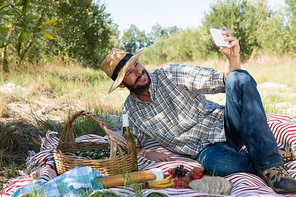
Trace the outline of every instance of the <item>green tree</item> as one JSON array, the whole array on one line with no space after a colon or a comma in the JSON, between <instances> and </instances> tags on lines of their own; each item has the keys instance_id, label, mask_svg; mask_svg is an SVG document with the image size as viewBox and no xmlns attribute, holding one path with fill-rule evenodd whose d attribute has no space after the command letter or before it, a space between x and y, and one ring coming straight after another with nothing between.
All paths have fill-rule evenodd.
<instances>
[{"instance_id":1,"label":"green tree","mask_svg":"<svg viewBox=\"0 0 296 197\"><path fill-rule=\"evenodd\" d=\"M152 26L151 31L148 35L149 39L150 39L150 43L153 44L157 38L161 38L162 37L163 39L167 39L169 35L168 31L166 30L168 29L162 28L162 26L157 23L156 25Z\"/></svg>"},{"instance_id":2,"label":"green tree","mask_svg":"<svg viewBox=\"0 0 296 197\"><path fill-rule=\"evenodd\" d=\"M97 3L93 4L92 0L59 0L61 1L52 0L52 9L49 15L56 17L58 21L56 25L59 29L55 34L56 39L49 43L46 47L46 56L61 56L66 62L71 61L75 61L82 62L84 66L98 68L100 64L99 64L109 52L111 48L115 46L115 38L118 37L118 32L111 19L109 14L105 11L106 8L104 4Z\"/></svg>"},{"instance_id":3,"label":"green tree","mask_svg":"<svg viewBox=\"0 0 296 197\"><path fill-rule=\"evenodd\" d=\"M199 40L196 35L198 35L198 30L191 29L187 28L187 29L173 35L169 37L164 44L163 49L163 51L166 55L167 61L178 62L188 61L192 61L194 57L193 55L195 50L198 50Z\"/></svg>"},{"instance_id":4,"label":"green tree","mask_svg":"<svg viewBox=\"0 0 296 197\"><path fill-rule=\"evenodd\" d=\"M171 35L180 31L181 29L176 26L173 26L168 28L164 28L160 25L157 23L156 25L152 26L151 31L147 36L149 39L149 45L152 45L158 37L159 38L163 38L164 40L168 39Z\"/></svg>"},{"instance_id":5,"label":"green tree","mask_svg":"<svg viewBox=\"0 0 296 197\"><path fill-rule=\"evenodd\" d=\"M180 30L181 32L181 28L179 28L176 26L171 26L173 27L169 27L168 30L169 36L173 35L174 34L179 32Z\"/></svg>"},{"instance_id":6,"label":"green tree","mask_svg":"<svg viewBox=\"0 0 296 197\"><path fill-rule=\"evenodd\" d=\"M233 35L239 39L241 48L241 56L242 60L248 59L251 55L254 49L260 49L261 47L259 43L257 38L256 31L261 28L265 21L271 18L272 12L269 8L266 0L224 0L219 0L210 5L211 9L209 13L205 13L204 18L202 22L204 31L210 28L218 28L223 25L230 29ZM211 44L208 44L208 51L214 51L218 54L219 50L213 43L209 33L207 33L208 37L206 38L206 42Z\"/></svg>"},{"instance_id":7,"label":"green tree","mask_svg":"<svg viewBox=\"0 0 296 197\"><path fill-rule=\"evenodd\" d=\"M257 56L266 54L271 55L278 55L276 56L282 55L289 52L290 46L289 42L290 38L291 32L290 33L285 24L286 18L284 10L278 9L270 15L270 17L263 21L259 28L254 32L257 38L258 46L259 44L260 48L254 50L252 55L255 57Z\"/></svg>"},{"instance_id":8,"label":"green tree","mask_svg":"<svg viewBox=\"0 0 296 197\"><path fill-rule=\"evenodd\" d=\"M52 30L49 25L55 22L55 20L50 20L46 21L44 15L47 10L48 2L45 0L39 3L38 1L30 0L20 0L16 1L2 0L0 2L0 40L2 56L2 67L5 72L9 72L9 65L13 60L20 66L23 61L28 54L34 43L40 47L41 43L45 42L45 37L52 39L54 38L51 34Z\"/></svg>"},{"instance_id":9,"label":"green tree","mask_svg":"<svg viewBox=\"0 0 296 197\"><path fill-rule=\"evenodd\" d=\"M128 52L133 54L134 53L139 49L147 46L149 42L149 40L145 33L145 31L140 31L136 25L132 24L129 29L125 30L122 39L122 45L124 49Z\"/></svg>"},{"instance_id":10,"label":"green tree","mask_svg":"<svg viewBox=\"0 0 296 197\"><path fill-rule=\"evenodd\" d=\"M164 52L163 47L165 42L164 39L160 38L157 38L153 45L149 46L145 49L143 53L140 57L140 60L143 65L158 65L167 62L167 56Z\"/></svg>"},{"instance_id":11,"label":"green tree","mask_svg":"<svg viewBox=\"0 0 296 197\"><path fill-rule=\"evenodd\" d=\"M285 0L286 5L286 23L284 37L285 41L284 50L285 48L285 53L289 53L291 55L295 56L296 48L296 19L295 21L296 13L296 0Z\"/></svg>"}]
</instances>

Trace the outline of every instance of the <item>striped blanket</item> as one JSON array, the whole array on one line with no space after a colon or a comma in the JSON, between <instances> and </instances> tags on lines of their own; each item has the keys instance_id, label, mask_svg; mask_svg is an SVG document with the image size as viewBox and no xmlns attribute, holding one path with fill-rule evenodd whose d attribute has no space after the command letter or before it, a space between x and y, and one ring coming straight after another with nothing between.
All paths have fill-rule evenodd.
<instances>
[{"instance_id":1,"label":"striped blanket","mask_svg":"<svg viewBox=\"0 0 296 197\"><path fill-rule=\"evenodd\" d=\"M45 137L40 137L41 143L40 153L35 153L34 151L30 151L28 156L25 170L19 172L21 176L9 180L7 184L3 185L2 191L0 191L0 195L4 197L10 196L20 188L33 183L41 183L55 179L57 176L55 169L55 165L53 156L52 149L57 146L59 139L55 136L56 132L52 131L48 131ZM230 196L292 196L290 195L280 195L274 192L262 179L255 175L246 173L235 173L223 178L225 178L233 183L233 187ZM196 167L202 167L197 161L185 156L174 153L161 146L162 145L152 139L150 139L143 148L164 153L171 157L175 161L165 162L156 162L140 156L138 156L138 166L139 170L146 170L154 168L161 168L166 175L168 173L168 169L182 164L186 169L190 170ZM282 148L292 144L296 144L296 122L293 118L284 115L270 114L266 114L267 116L268 123L277 141L278 147ZM142 195L146 196L154 192L161 193L170 196L208 196L208 194L202 194L190 189L185 189L168 188L164 189L142 189ZM116 187L109 190L105 189L101 191L108 191L112 190L115 194L119 194L125 196L136 196L136 192L130 186L126 187ZM108 136L103 137L90 134L75 138L77 142L91 141L96 142L108 142ZM296 179L296 161L292 161L285 164L285 168L292 177Z\"/></svg>"}]
</instances>

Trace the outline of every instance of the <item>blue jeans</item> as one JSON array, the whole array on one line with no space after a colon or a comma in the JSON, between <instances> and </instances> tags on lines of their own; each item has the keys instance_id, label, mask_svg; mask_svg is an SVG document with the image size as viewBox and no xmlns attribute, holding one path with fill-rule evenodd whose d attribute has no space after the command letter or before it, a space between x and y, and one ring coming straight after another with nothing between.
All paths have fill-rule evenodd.
<instances>
[{"instance_id":1,"label":"blue jeans","mask_svg":"<svg viewBox=\"0 0 296 197\"><path fill-rule=\"evenodd\" d=\"M224 115L224 125L226 136L226 143L216 143L208 146L198 155L197 159L206 170L212 174L223 176L238 172L246 172L255 174L257 170L261 171L269 168L283 165L283 159L279 153L275 138L267 123L266 115L262 103L259 93L256 87L256 82L248 72L243 70L238 70L230 73L227 78L225 86L226 98L226 102ZM240 153L238 152L243 146L245 144L249 153Z\"/></svg>"}]
</instances>

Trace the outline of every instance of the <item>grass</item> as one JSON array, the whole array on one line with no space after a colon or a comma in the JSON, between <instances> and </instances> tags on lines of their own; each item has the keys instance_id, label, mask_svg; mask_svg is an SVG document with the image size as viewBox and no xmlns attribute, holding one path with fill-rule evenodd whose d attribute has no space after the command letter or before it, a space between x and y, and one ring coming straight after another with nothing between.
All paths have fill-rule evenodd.
<instances>
[{"instance_id":1,"label":"grass","mask_svg":"<svg viewBox=\"0 0 296 197\"><path fill-rule=\"evenodd\" d=\"M11 169L10 170L5 167L4 168L8 175L9 180L10 178L14 178L19 176L19 172L18 174L15 164L16 163L12 163Z\"/></svg>"},{"instance_id":2,"label":"grass","mask_svg":"<svg viewBox=\"0 0 296 197\"><path fill-rule=\"evenodd\" d=\"M99 70L86 69L78 65L65 65L60 62L56 61L41 67L24 72L14 71L10 74L0 73L0 80L1 88L6 88L0 95L0 117L1 121L0 150L0 166L6 166L8 177L15 173L14 169L24 164L28 150L34 150L39 153L40 144L38 139L39 135L44 136L46 131L49 130L61 132L68 119L75 112L81 109L85 109L100 117L106 122L109 127L113 127L113 124L120 125L119 120L119 116L124 102L129 93L127 89L118 89L108 95L108 91L113 81L107 77L103 71ZM296 119L296 59L288 56L281 57L267 56L262 57L252 58L249 61L242 64L242 68L248 71L254 78L257 82L265 110L269 113L286 114ZM93 121L84 117L79 118L74 122L73 127L76 137L89 133L100 135L105 135L104 131ZM199 65L207 67L213 67L217 70L223 70L225 64L225 60L213 59L213 60L194 62L183 62L192 65ZM18 105L22 106L27 105L28 107L25 114L21 114L17 111L12 111L13 107ZM224 104L224 94L216 96L208 97L221 104ZM157 66L151 65L145 66L150 73L166 64ZM48 106L44 111L45 99L56 104L54 107ZM57 113L57 116L64 116L58 121L52 120L52 113ZM266 82L273 83L280 86L263 87ZM59 114L60 110L64 110L66 114ZM60 109L53 109L60 105ZM115 118L109 119L112 114Z\"/></svg>"}]
</instances>

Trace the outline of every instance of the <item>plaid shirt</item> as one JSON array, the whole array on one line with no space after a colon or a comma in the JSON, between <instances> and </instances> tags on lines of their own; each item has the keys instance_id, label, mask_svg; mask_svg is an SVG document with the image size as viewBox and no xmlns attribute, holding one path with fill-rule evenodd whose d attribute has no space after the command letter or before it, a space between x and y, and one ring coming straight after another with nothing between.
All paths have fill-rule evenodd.
<instances>
[{"instance_id":1,"label":"plaid shirt","mask_svg":"<svg viewBox=\"0 0 296 197\"><path fill-rule=\"evenodd\" d=\"M206 99L205 94L225 93L225 86L223 82L223 71L218 72L213 69L196 66L183 65L179 64L173 64L155 71L149 74L151 78L151 83L148 90L150 94L151 102L145 102L138 99L136 95L130 94L124 104L122 112L129 114L130 125L130 129L138 148L143 146L146 142L149 136L157 141L170 150L182 154L190 155L194 158L197 157L200 151L204 149L207 145L217 142L225 142L226 140L224 129L224 107Z\"/></svg>"}]
</instances>

